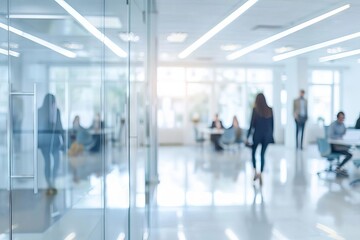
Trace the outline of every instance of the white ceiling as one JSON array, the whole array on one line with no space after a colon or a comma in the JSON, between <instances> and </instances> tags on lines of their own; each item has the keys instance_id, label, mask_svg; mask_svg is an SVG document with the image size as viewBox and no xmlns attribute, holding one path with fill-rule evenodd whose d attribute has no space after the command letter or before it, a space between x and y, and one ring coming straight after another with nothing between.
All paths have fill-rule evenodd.
<instances>
[{"instance_id":1,"label":"white ceiling","mask_svg":"<svg viewBox=\"0 0 360 240\"><path fill-rule=\"evenodd\" d=\"M228 63L272 63L272 58L275 54L274 49L279 47L290 46L296 49L301 48L359 31L360 13L360 0L345 1L333 0L259 0L254 6L188 57L182 61L194 61ZM244 0L157 0L158 13L159 47L159 56L168 61L181 61L176 57L179 53L246 1ZM273 43L234 61L227 61L226 57L229 53L219 49L222 44L239 44L244 47L282 31L342 5L350 2L351 8L343 12ZM167 43L166 36L172 32L186 32L190 35L184 43ZM318 62L318 57L328 55L325 49L303 55L313 62ZM348 50L360 48L360 38L333 47L342 47ZM254 29L260 25L278 26L278 28L270 29ZM354 61L360 58L355 56L345 61Z\"/></svg>"},{"instance_id":2,"label":"white ceiling","mask_svg":"<svg viewBox=\"0 0 360 240\"><path fill-rule=\"evenodd\" d=\"M230 64L245 63L273 63L271 58L275 55L274 48L289 46L296 49L301 48L355 32L360 31L360 0L345 1L341 0L259 0L255 5L202 46L187 58L182 60L178 59L178 54L211 28L244 3L247 0L156 0L158 19L158 43L159 57L162 62L197 62ZM53 0L14 0L8 1L0 0L0 22L8 23L7 12L9 8L11 14L43 14L64 15L63 19L52 20L16 19L10 19L11 25L32 34L58 45L62 46L66 43L80 43L84 45L84 50L90 54L85 58L79 58L73 61L92 61L102 56L102 45L71 17ZM67 2L85 16L103 16L119 18L122 28L105 28L105 34L122 48L127 49L127 44L119 39L118 34L127 30L128 26L128 14L125 0L68 0ZM226 56L230 53L219 49L222 44L239 44L244 47L347 3L351 4L350 9L282 39L238 59L233 61L226 60ZM10 33L10 41L18 43L19 47L18 51L25 56L29 56L36 51L36 56L31 56L31 58L47 61L67 61L70 60L50 50ZM142 20L142 12L144 0L135 0L131 10L131 30L140 36L140 41L131 45L134 60L138 55L142 56L145 49L145 26ZM174 32L188 32L188 37L184 43L168 43L165 37ZM303 55L311 62L317 63L319 57L327 55L326 48ZM360 39L355 39L335 46L350 50L360 48ZM8 41L8 33L0 28L0 43ZM338 63L356 62L359 57L354 56L347 59L336 61ZM115 60L120 60L108 50L106 55ZM275 26L273 29L255 28L262 25ZM5 3L10 3L9 7Z\"/></svg>"}]
</instances>

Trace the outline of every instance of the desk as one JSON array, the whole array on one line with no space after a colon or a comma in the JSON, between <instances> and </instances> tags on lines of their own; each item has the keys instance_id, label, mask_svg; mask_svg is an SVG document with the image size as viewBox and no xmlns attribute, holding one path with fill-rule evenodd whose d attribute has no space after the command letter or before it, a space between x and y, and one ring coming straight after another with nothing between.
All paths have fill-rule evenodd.
<instances>
[{"instance_id":1,"label":"desk","mask_svg":"<svg viewBox=\"0 0 360 240\"><path fill-rule=\"evenodd\" d=\"M198 130L200 131L200 132L205 134L214 135L222 135L224 133L224 129L210 128L202 128Z\"/></svg>"},{"instance_id":2,"label":"desk","mask_svg":"<svg viewBox=\"0 0 360 240\"><path fill-rule=\"evenodd\" d=\"M214 144L215 150L223 150L223 148L220 144L219 142L222 134L224 133L224 129L212 128L203 128L199 131L203 134L208 134L210 135L210 139Z\"/></svg>"}]
</instances>

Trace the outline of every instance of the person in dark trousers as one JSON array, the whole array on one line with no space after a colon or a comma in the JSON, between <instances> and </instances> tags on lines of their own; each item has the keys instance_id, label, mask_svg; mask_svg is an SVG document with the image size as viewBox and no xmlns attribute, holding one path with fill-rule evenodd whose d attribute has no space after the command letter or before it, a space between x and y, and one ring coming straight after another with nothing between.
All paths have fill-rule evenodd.
<instances>
[{"instance_id":1,"label":"person in dark trousers","mask_svg":"<svg viewBox=\"0 0 360 240\"><path fill-rule=\"evenodd\" d=\"M223 149L224 148L220 145L219 141L221 137L221 134L217 133L212 133L210 137L210 139L214 144L214 146L216 151L222 151ZM220 129L224 129L222 122L219 118L218 114L215 114L214 120L213 120L210 128Z\"/></svg>"},{"instance_id":2,"label":"person in dark trousers","mask_svg":"<svg viewBox=\"0 0 360 240\"><path fill-rule=\"evenodd\" d=\"M267 104L264 94L259 93L256 97L251 119L250 125L247 136L247 139L249 139L251 133L253 132L252 156L252 160L254 171L254 176L253 180L256 181L258 178L261 186L263 183L262 174L264 169L265 161L265 153L267 148L270 143L274 143L273 132L273 128L274 124L272 107L271 109ZM262 145L261 150L261 164L260 173L257 172L256 167L256 160L255 156L257 148L260 143Z\"/></svg>"},{"instance_id":3,"label":"person in dark trousers","mask_svg":"<svg viewBox=\"0 0 360 240\"><path fill-rule=\"evenodd\" d=\"M57 193L55 186L55 179L56 179L59 166L60 154L60 150L62 149L64 142L64 132L63 127L61 121L60 112L56 105L56 101L55 96L51 94L47 94L44 99L42 106L38 110L38 146L44 158L45 166L45 176L48 187L47 192L48 195L52 195ZM50 160L52 155L53 162Z\"/></svg>"},{"instance_id":4,"label":"person in dark trousers","mask_svg":"<svg viewBox=\"0 0 360 240\"><path fill-rule=\"evenodd\" d=\"M305 125L306 122L308 117L307 112L307 100L304 98L305 92L304 90L300 90L300 93L298 98L294 100L293 107L293 112L296 125L296 148L299 149L297 148L303 149L303 140ZM299 144L299 136L300 138L300 147Z\"/></svg>"},{"instance_id":5,"label":"person in dark trousers","mask_svg":"<svg viewBox=\"0 0 360 240\"><path fill-rule=\"evenodd\" d=\"M329 126L328 135L330 139L337 140L342 139L346 132L346 128L344 124L345 116L344 112L340 111L337 115L337 120L335 121ZM339 174L344 176L348 176L347 171L341 168L351 159L352 155L349 151L350 147L350 146L335 144L331 144L332 152L337 153L339 153L345 156L344 160L339 164L335 171Z\"/></svg>"}]
</instances>

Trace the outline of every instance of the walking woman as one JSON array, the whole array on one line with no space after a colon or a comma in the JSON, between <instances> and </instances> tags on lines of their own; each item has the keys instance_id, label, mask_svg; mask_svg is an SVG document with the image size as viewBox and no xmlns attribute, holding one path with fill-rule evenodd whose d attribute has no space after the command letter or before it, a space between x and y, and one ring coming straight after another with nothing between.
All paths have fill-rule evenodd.
<instances>
[{"instance_id":1,"label":"walking woman","mask_svg":"<svg viewBox=\"0 0 360 240\"><path fill-rule=\"evenodd\" d=\"M248 140L250 135L253 131L252 159L254 171L254 176L253 180L255 181L258 179L261 186L263 184L262 173L264 169L265 161L265 152L267 147L270 143L274 143L273 132L273 125L274 125L272 108L270 108L267 104L264 94L260 93L256 96L254 107L252 113L251 121L247 137ZM255 156L257 148L260 143L261 145L261 164L260 173L257 172L256 167L256 160Z\"/></svg>"},{"instance_id":2,"label":"walking woman","mask_svg":"<svg viewBox=\"0 0 360 240\"><path fill-rule=\"evenodd\" d=\"M61 148L64 143L64 132L60 116L60 112L56 105L55 96L51 94L47 94L44 99L42 106L38 109L38 146L41 151L44 158L45 168L45 177L47 182L48 188L46 194L51 195L58 193L55 187L55 181L57 174L59 166L60 156L60 152ZM51 159L51 155L53 159L53 165Z\"/></svg>"}]
</instances>

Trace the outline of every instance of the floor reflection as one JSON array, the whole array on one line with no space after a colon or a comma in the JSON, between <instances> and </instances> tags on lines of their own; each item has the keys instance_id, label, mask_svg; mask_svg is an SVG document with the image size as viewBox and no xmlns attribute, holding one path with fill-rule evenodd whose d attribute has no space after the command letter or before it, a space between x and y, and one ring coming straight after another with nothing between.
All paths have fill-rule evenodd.
<instances>
[{"instance_id":1,"label":"floor reflection","mask_svg":"<svg viewBox=\"0 0 360 240\"><path fill-rule=\"evenodd\" d=\"M337 233L338 239L358 239L358 229L352 225L360 215L360 188L349 187L349 179L335 180L328 180L319 178L316 173L328 163L319 156L316 146L308 146L306 151L297 151L283 146L271 145L267 153L264 175L264 184L261 189L258 184L253 183L253 171L251 163L250 151L246 148L235 152L214 152L205 147L202 151L193 147L163 147L159 149L159 169L160 183L156 191L157 206L153 211L152 232L151 239L161 240L178 239L179 223L181 227L181 236L188 240L205 239L211 240L222 239L247 239L252 240L275 239L325 239L329 237L328 229ZM176 217L178 211L182 211L182 218ZM353 174L352 165L348 164L349 172Z\"/></svg>"},{"instance_id":2,"label":"floor reflection","mask_svg":"<svg viewBox=\"0 0 360 240\"><path fill-rule=\"evenodd\" d=\"M248 239L261 239L265 240L268 239L272 239L272 232L273 226L268 218L267 214L263 195L261 187L254 186L254 196L253 201L249 210L249 213L245 220L246 226L247 231L248 229Z\"/></svg>"}]
</instances>

